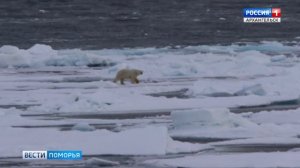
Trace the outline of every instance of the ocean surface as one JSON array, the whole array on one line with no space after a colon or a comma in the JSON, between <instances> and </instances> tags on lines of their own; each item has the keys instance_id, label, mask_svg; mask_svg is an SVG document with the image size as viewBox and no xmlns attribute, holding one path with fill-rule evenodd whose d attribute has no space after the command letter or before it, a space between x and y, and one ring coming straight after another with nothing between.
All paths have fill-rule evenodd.
<instances>
[{"instance_id":1,"label":"ocean surface","mask_svg":"<svg viewBox=\"0 0 300 168\"><path fill-rule=\"evenodd\" d=\"M230 44L237 42L278 41L292 41L299 35L300 25L300 1L294 0L275 0L271 1L261 0L256 0L252 1L246 0L189 0L185 1L179 0L132 0L128 1L114 0L102 0L98 1L94 0L11 0L7 1L0 1L0 45L12 45L26 49L38 43L49 45L56 49L76 48L87 49L147 47L183 46L200 45ZM247 7L279 7L282 11L282 23L278 24L246 24L242 22L242 9Z\"/></svg>"}]
</instances>

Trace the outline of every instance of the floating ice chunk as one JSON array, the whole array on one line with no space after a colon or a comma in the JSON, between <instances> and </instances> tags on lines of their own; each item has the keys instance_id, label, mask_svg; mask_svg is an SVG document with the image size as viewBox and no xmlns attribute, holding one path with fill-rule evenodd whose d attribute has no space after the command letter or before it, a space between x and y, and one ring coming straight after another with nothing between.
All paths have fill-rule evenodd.
<instances>
[{"instance_id":1,"label":"floating ice chunk","mask_svg":"<svg viewBox=\"0 0 300 168\"><path fill-rule=\"evenodd\" d=\"M0 54L13 54L18 53L19 49L18 47L7 45L5 45L1 47L0 50Z\"/></svg>"},{"instance_id":2,"label":"floating ice chunk","mask_svg":"<svg viewBox=\"0 0 300 168\"><path fill-rule=\"evenodd\" d=\"M210 96L213 97L225 97L234 96L233 94L239 89L241 84L239 83L227 81L220 82L216 82L212 80L198 80L200 81L196 81L190 89L189 87L189 92L186 94L189 94L194 97Z\"/></svg>"},{"instance_id":3,"label":"floating ice chunk","mask_svg":"<svg viewBox=\"0 0 300 168\"><path fill-rule=\"evenodd\" d=\"M196 82L195 82L193 86L189 89L189 94L196 97L199 96L223 97L237 96L256 95L262 96L266 95L266 92L262 84L258 83L255 84L254 82L250 81L224 81L216 83L217 82L211 81L206 81L200 80Z\"/></svg>"},{"instance_id":4,"label":"floating ice chunk","mask_svg":"<svg viewBox=\"0 0 300 168\"><path fill-rule=\"evenodd\" d=\"M276 56L272 56L271 59L272 62L279 62L286 61L287 57L283 55L280 55Z\"/></svg>"},{"instance_id":5,"label":"floating ice chunk","mask_svg":"<svg viewBox=\"0 0 300 168\"><path fill-rule=\"evenodd\" d=\"M249 62L253 63L262 64L269 63L270 61L270 57L265 54L261 53L260 51L250 50L248 51L246 51L238 53L237 56L240 59L236 60L240 63L243 63L247 64L247 61L249 64Z\"/></svg>"},{"instance_id":6,"label":"floating ice chunk","mask_svg":"<svg viewBox=\"0 0 300 168\"><path fill-rule=\"evenodd\" d=\"M98 55L91 52L83 51L78 49L70 50L54 50L51 46L40 44L36 44L30 48L26 50L18 48L14 46L5 45L0 48L0 60L1 58L0 66L1 68L14 67L32 67L55 66L85 66L83 65L92 66L111 66L116 64L112 62L108 58L104 58Z\"/></svg>"},{"instance_id":7,"label":"floating ice chunk","mask_svg":"<svg viewBox=\"0 0 300 168\"><path fill-rule=\"evenodd\" d=\"M118 166L120 163L119 162L107 160L93 157L94 158L89 158L91 159L86 160L86 165L91 166Z\"/></svg>"},{"instance_id":8,"label":"floating ice chunk","mask_svg":"<svg viewBox=\"0 0 300 168\"><path fill-rule=\"evenodd\" d=\"M248 118L252 121L260 124L264 123L264 124L268 123L281 124L279 125L286 124L300 124L300 119L299 121L300 115L300 109L297 109L293 110L275 111L265 111L257 113L252 113L248 114Z\"/></svg>"},{"instance_id":9,"label":"floating ice chunk","mask_svg":"<svg viewBox=\"0 0 300 168\"><path fill-rule=\"evenodd\" d=\"M207 124L211 121L213 120L212 116L209 111L202 109L194 109L192 110L184 110L172 111L171 115L175 128L177 128L194 125L199 125L199 126Z\"/></svg>"},{"instance_id":10,"label":"floating ice chunk","mask_svg":"<svg viewBox=\"0 0 300 168\"><path fill-rule=\"evenodd\" d=\"M41 13L46 13L48 11L41 9L38 11Z\"/></svg>"},{"instance_id":11,"label":"floating ice chunk","mask_svg":"<svg viewBox=\"0 0 300 168\"><path fill-rule=\"evenodd\" d=\"M235 95L239 96L243 96L251 94L257 95L261 96L266 95L266 91L263 88L261 84L256 84L251 86L245 87L242 89L236 92Z\"/></svg>"},{"instance_id":12,"label":"floating ice chunk","mask_svg":"<svg viewBox=\"0 0 300 168\"><path fill-rule=\"evenodd\" d=\"M1 59L0 66L2 68L17 66L20 67L25 67L29 65L29 61L23 56L21 55L25 55L26 57L26 52L19 50L17 47L13 46L5 45L0 48L0 61Z\"/></svg>"},{"instance_id":13,"label":"floating ice chunk","mask_svg":"<svg viewBox=\"0 0 300 168\"><path fill-rule=\"evenodd\" d=\"M276 136L281 137L294 137L299 135L299 125L292 122L297 123L295 116L299 116L299 114L293 113L288 113L285 115L282 111L281 114L277 114L277 112L266 112L254 114L249 114L248 116L235 114L229 112L229 111L218 109L219 110L201 109L196 109L192 110L187 110L175 111L171 113L172 118L174 122L174 129L170 130L171 137L198 138L235 138L274 137ZM273 118L272 113L275 113ZM293 121L291 118L294 117Z\"/></svg>"},{"instance_id":14,"label":"floating ice chunk","mask_svg":"<svg viewBox=\"0 0 300 168\"><path fill-rule=\"evenodd\" d=\"M257 125L244 118L232 113L230 113L228 109L224 108L219 108L221 109L200 109L184 110L180 110L172 111L171 115L174 125L176 129L181 128L197 127L201 128L210 127L256 127Z\"/></svg>"},{"instance_id":15,"label":"floating ice chunk","mask_svg":"<svg viewBox=\"0 0 300 168\"><path fill-rule=\"evenodd\" d=\"M29 49L28 48L28 52L35 55L46 56L50 56L57 55L57 51L52 49L52 47L48 45L38 44L36 44L33 46Z\"/></svg>"},{"instance_id":16,"label":"floating ice chunk","mask_svg":"<svg viewBox=\"0 0 300 168\"><path fill-rule=\"evenodd\" d=\"M43 66L45 61L52 58L52 57L57 56L57 51L52 49L51 46L39 44L34 45L34 46L27 50L20 49L14 46L4 46L0 48L0 57L2 61L0 65L2 67L7 67L11 66L16 67L20 67L39 66Z\"/></svg>"},{"instance_id":17,"label":"floating ice chunk","mask_svg":"<svg viewBox=\"0 0 300 168\"><path fill-rule=\"evenodd\" d=\"M85 131L94 131L95 129L96 128L87 123L81 122L83 123L78 123L73 126L72 129L72 130Z\"/></svg>"}]
</instances>

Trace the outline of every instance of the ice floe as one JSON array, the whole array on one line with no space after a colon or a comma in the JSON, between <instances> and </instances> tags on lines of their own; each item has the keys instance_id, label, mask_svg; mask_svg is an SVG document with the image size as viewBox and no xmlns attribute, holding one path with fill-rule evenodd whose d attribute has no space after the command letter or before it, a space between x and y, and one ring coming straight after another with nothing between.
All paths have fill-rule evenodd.
<instances>
[{"instance_id":1,"label":"ice floe","mask_svg":"<svg viewBox=\"0 0 300 168\"><path fill-rule=\"evenodd\" d=\"M297 110L276 111L264 111L257 113L253 113L243 114L248 118L252 121L260 124L267 123L282 124L280 125L287 124L300 124L299 117L300 119L300 109L295 109Z\"/></svg>"},{"instance_id":2,"label":"ice floe","mask_svg":"<svg viewBox=\"0 0 300 168\"><path fill-rule=\"evenodd\" d=\"M163 126L146 126L148 127L134 128L115 133L105 130L86 131L82 132L78 131L62 131L42 129L36 129L10 128L9 127L1 128L1 141L0 143L1 147L0 151L1 151L0 157L15 156L20 156L22 150L61 150L65 149L72 150L82 150L83 155L109 154L120 155L164 155L168 153L188 152L199 151L208 148L208 145L203 145L191 144L174 141L169 137L167 128ZM19 138L21 134L23 138Z\"/></svg>"},{"instance_id":3,"label":"ice floe","mask_svg":"<svg viewBox=\"0 0 300 168\"><path fill-rule=\"evenodd\" d=\"M72 128L72 130L85 131L94 131L95 129L96 128L87 123L82 122L80 123L75 124Z\"/></svg>"},{"instance_id":4,"label":"ice floe","mask_svg":"<svg viewBox=\"0 0 300 168\"><path fill-rule=\"evenodd\" d=\"M119 69L126 68L134 68L143 69L146 74L143 75L145 79L156 77L205 76L242 76L265 75L272 75L281 73L281 69L277 66L273 66L272 62L276 63L281 62L287 63L291 59L290 64L295 63L297 53L300 49L297 45L289 46L276 42L264 42L261 44L234 45L228 46L197 46L174 49L168 47L162 48L126 49L121 49L85 50L75 49L55 50L50 46L41 44L37 44L28 49L20 49L14 46L5 45L0 48L0 57L2 61L0 65L1 68L14 67L34 67L57 66L88 66L93 67L95 66L108 67L99 74L106 77L116 73ZM289 52L289 57L283 55ZM269 56L271 51L272 57Z\"/></svg>"},{"instance_id":5,"label":"ice floe","mask_svg":"<svg viewBox=\"0 0 300 168\"><path fill-rule=\"evenodd\" d=\"M247 116L230 113L227 109L195 109L191 110L181 110L173 111L171 114L174 125L174 129L170 131L171 137L182 138L196 138L194 137L203 138L233 138L231 139L240 138L248 138L279 137L297 137L300 133L299 129L300 125L286 122L284 125L279 125L275 122L271 123L272 119L268 122L256 122L258 119L251 119L252 117L248 115ZM263 114L258 113L253 115L258 117L262 116L260 119L266 119ZM274 117L278 120L283 116L275 114ZM285 119L281 120L284 121Z\"/></svg>"},{"instance_id":6,"label":"ice floe","mask_svg":"<svg viewBox=\"0 0 300 168\"><path fill-rule=\"evenodd\" d=\"M98 167L107 166L117 166L121 164L119 162L107 160L93 157L94 158L91 158L87 160L86 159L86 163L85 161L86 165L93 167L98 166L96 167L100 166Z\"/></svg>"},{"instance_id":7,"label":"ice floe","mask_svg":"<svg viewBox=\"0 0 300 168\"><path fill-rule=\"evenodd\" d=\"M173 111L171 114L174 125L174 129L171 132L171 136L178 137L194 137L217 138L242 138L255 136L259 136L260 134L264 134L264 131L260 129L259 125L244 118L236 114L230 113L228 109L193 109L191 110L181 110Z\"/></svg>"},{"instance_id":8,"label":"ice floe","mask_svg":"<svg viewBox=\"0 0 300 168\"><path fill-rule=\"evenodd\" d=\"M206 129L208 127L215 127L213 126L225 128L226 127L237 127L241 126L252 127L256 127L257 125L244 118L232 113L230 113L228 109L193 109L189 110L178 110L172 111L171 115L174 125L175 129L179 129L187 127L198 127L202 129Z\"/></svg>"},{"instance_id":9,"label":"ice floe","mask_svg":"<svg viewBox=\"0 0 300 168\"><path fill-rule=\"evenodd\" d=\"M258 168L281 167L299 167L300 165L299 159L300 155L300 152L258 152L254 153L240 153L222 154L218 154L214 155L210 154L206 155L188 156L180 158L170 159L150 160L143 162L148 165L163 167L177 167L206 168L236 168L247 167Z\"/></svg>"}]
</instances>

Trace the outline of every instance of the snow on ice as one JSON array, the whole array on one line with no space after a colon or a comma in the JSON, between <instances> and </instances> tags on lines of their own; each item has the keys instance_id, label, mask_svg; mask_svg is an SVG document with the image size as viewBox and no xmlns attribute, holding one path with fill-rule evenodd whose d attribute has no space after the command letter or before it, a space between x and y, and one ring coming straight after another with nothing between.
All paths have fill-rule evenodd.
<instances>
[{"instance_id":1,"label":"snow on ice","mask_svg":"<svg viewBox=\"0 0 300 168\"><path fill-rule=\"evenodd\" d=\"M10 156L19 156L22 150L39 150L43 149L52 150L62 149L75 150L82 150L84 155L107 154L137 155L162 155L166 154L167 145L168 141L174 143L168 138L167 129L166 127L158 127L151 126L143 128L138 128L126 130L119 133L115 133L105 130L98 130L90 132L83 132L71 131L63 132L55 130L50 130L40 129L34 130L19 128L1 128L1 157ZM167 150L175 151L174 146ZM22 138L18 137L22 134Z\"/></svg>"},{"instance_id":2,"label":"snow on ice","mask_svg":"<svg viewBox=\"0 0 300 168\"><path fill-rule=\"evenodd\" d=\"M279 167L299 167L300 165L299 159L300 155L300 152L271 152L267 153L261 152L263 153L238 153L224 154L210 155L212 154L205 155L189 156L180 158L172 159L150 160L143 162L147 165L152 165L162 167L180 167L203 168L232 168L251 167L256 168Z\"/></svg>"},{"instance_id":3,"label":"snow on ice","mask_svg":"<svg viewBox=\"0 0 300 168\"><path fill-rule=\"evenodd\" d=\"M299 167L299 151L291 150L283 152L229 153L221 153L205 152L205 150L216 151L222 145L269 144L298 144L298 138L300 134L299 110L264 111L256 113L233 114L228 110L233 107L257 105L267 105L275 101L296 100L296 105L300 95L300 80L299 76L300 66L299 54L300 50L299 45L287 45L277 42L263 42L256 44L221 46L191 46L175 49L167 47L161 48L114 49L92 50L82 50L78 49L56 50L47 45L37 44L28 49L20 49L14 46L1 46L0 51L0 91L0 129L1 133L0 150L1 157L20 156L21 150L49 150L53 149L82 150L84 155L99 155L103 154L124 155L164 155L194 152L193 156L179 156L175 159L162 159L147 161L145 163L158 166L209 167ZM117 71L123 68L135 68L144 70L139 86L127 83L123 86L111 82ZM114 115L131 113L155 113L159 111L171 112L171 116L156 116L126 119L118 118L106 119L94 117L98 114ZM175 137L206 138L227 138L233 140L205 144L174 141ZM165 92L175 92L179 90L187 90L184 97L176 96L169 98L162 96L150 96L154 93ZM87 164L108 165L118 165L118 163L94 158L87 161ZM97 124L113 126L98 129ZM74 114L88 118L71 118ZM61 126L70 128L62 132ZM34 114L39 117L29 117ZM60 118L63 113L65 117Z\"/></svg>"},{"instance_id":4,"label":"snow on ice","mask_svg":"<svg viewBox=\"0 0 300 168\"><path fill-rule=\"evenodd\" d=\"M280 137L297 137L300 133L299 129L300 125L298 124L292 124L292 122L280 125L276 124L276 121L272 120L264 122L259 122L259 120L267 120L264 115L264 113L253 114L253 118L251 114L247 115L249 116L230 113L228 109L194 109L190 110L179 110L171 112L172 119L174 123L174 129L170 131L171 136L176 137L194 137L217 138L227 138L231 139L240 138L254 138L261 137L259 138ZM285 121L284 117L280 115L275 119ZM256 115L260 119L253 119ZM288 112L287 116L291 115Z\"/></svg>"}]
</instances>

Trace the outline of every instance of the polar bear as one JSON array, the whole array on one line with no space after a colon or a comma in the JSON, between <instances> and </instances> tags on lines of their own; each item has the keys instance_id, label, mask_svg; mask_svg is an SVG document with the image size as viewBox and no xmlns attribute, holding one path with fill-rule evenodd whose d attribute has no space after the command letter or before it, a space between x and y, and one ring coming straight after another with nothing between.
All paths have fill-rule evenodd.
<instances>
[{"instance_id":1,"label":"polar bear","mask_svg":"<svg viewBox=\"0 0 300 168\"><path fill-rule=\"evenodd\" d=\"M135 84L139 83L139 79L138 81L137 76L144 74L143 73L143 71L136 69L122 69L120 70L119 70L114 80L115 83L119 81L120 81L121 84L124 85L124 80L126 79L130 79L131 81L131 83L137 83Z\"/></svg>"}]
</instances>

